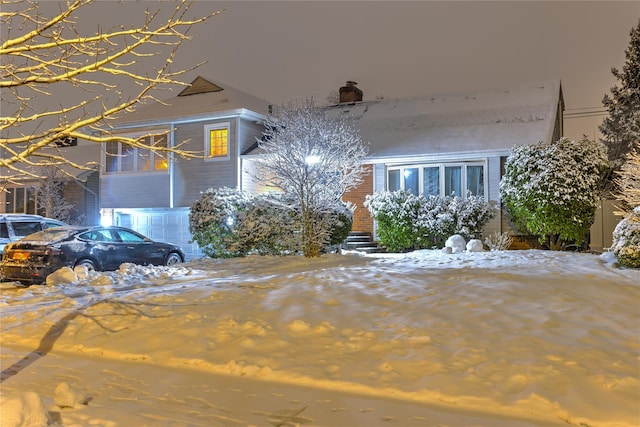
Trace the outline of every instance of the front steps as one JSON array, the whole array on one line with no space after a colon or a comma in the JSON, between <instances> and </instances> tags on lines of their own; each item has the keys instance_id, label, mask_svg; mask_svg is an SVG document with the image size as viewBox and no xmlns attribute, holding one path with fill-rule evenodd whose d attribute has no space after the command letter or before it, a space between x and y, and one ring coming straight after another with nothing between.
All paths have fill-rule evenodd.
<instances>
[{"instance_id":1,"label":"front steps","mask_svg":"<svg viewBox=\"0 0 640 427\"><path fill-rule=\"evenodd\" d=\"M381 253L386 252L386 249L373 240L371 232L365 232L351 231L345 242L345 246L347 250L355 250L367 253Z\"/></svg>"}]
</instances>

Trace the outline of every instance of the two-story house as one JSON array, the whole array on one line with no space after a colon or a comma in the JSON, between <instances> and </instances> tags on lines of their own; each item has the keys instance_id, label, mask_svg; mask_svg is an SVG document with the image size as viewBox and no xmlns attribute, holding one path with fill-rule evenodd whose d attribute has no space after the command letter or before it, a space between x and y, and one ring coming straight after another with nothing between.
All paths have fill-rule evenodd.
<instances>
[{"instance_id":1,"label":"two-story house","mask_svg":"<svg viewBox=\"0 0 640 427\"><path fill-rule=\"evenodd\" d=\"M268 102L228 86L199 77L175 97L143 107L112 123L109 134L130 137L153 134L144 140L149 146L171 147L186 152L199 153L199 157L185 158L174 154L164 155L143 148L133 148L118 142L108 142L103 148L101 163L100 190L101 211L103 222L132 228L156 240L169 241L181 245L190 258L197 253L197 245L191 244L188 228L189 208L202 192L213 187L242 188L240 154L254 143L262 134L262 121L269 108Z\"/></svg>"}]
</instances>

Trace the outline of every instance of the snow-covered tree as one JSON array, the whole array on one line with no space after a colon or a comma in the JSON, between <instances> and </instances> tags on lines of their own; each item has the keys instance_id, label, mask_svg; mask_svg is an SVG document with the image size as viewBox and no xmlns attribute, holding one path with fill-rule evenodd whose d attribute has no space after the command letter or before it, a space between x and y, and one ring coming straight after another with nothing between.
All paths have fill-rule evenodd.
<instances>
[{"instance_id":1,"label":"snow-covered tree","mask_svg":"<svg viewBox=\"0 0 640 427\"><path fill-rule=\"evenodd\" d=\"M329 242L331 233L332 214L341 203L343 194L360 183L364 174L362 163L367 154L367 150L352 122L343 117L329 117L326 109L316 106L312 98L299 101L293 101L276 109L273 115L267 117L265 125L266 130L259 144L265 154L258 160L259 172L257 178L263 182L292 196L300 212L303 253L307 257L319 256L324 246Z\"/></svg>"},{"instance_id":2,"label":"snow-covered tree","mask_svg":"<svg viewBox=\"0 0 640 427\"><path fill-rule=\"evenodd\" d=\"M44 216L51 218L57 219L64 222L69 222L74 206L64 198L64 188L71 179L58 169L51 166L43 168L44 179L40 180L40 184L37 188L36 192L39 210Z\"/></svg>"},{"instance_id":3,"label":"snow-covered tree","mask_svg":"<svg viewBox=\"0 0 640 427\"><path fill-rule=\"evenodd\" d=\"M627 155L626 161L622 166L618 174L616 181L619 192L617 198L621 200L625 203L624 209L632 209L640 205L640 141L635 143L635 149Z\"/></svg>"},{"instance_id":4,"label":"snow-covered tree","mask_svg":"<svg viewBox=\"0 0 640 427\"><path fill-rule=\"evenodd\" d=\"M540 242L555 250L563 249L569 244L582 245L593 222L596 209L598 205L599 186L602 174L607 164L605 149L602 143L585 139L576 142L562 137L558 142L524 146L515 146L506 161L505 172L500 185L502 199L511 218L521 231L527 231L539 237Z\"/></svg>"},{"instance_id":5,"label":"snow-covered tree","mask_svg":"<svg viewBox=\"0 0 640 427\"><path fill-rule=\"evenodd\" d=\"M630 31L630 42L625 52L626 60L621 70L612 67L612 73L618 81L617 85L611 88L611 94L605 94L602 102L608 111L608 116L604 119L600 129L603 135L603 141L608 149L608 156L611 163L611 169L607 175L607 185L613 179L615 171L619 170L627 155L640 140L640 19L638 25Z\"/></svg>"},{"instance_id":6,"label":"snow-covered tree","mask_svg":"<svg viewBox=\"0 0 640 427\"><path fill-rule=\"evenodd\" d=\"M147 11L139 17L125 17L140 24L122 25L122 20L114 28L85 31L76 24L83 14L93 12L94 0L69 0L57 3L57 12L45 17L38 2L23 0L2 0L0 56L0 101L0 165L5 179L15 182L22 178L41 178L37 167L67 164L80 169L90 169L92 165L74 163L60 153L60 146L72 141L83 140L101 144L115 139L108 133L109 120L121 113L130 112L141 103L155 99L155 91L185 84L178 78L191 69L177 69L171 65L181 43L190 38L187 34L192 26L204 22L214 14L188 18L190 2L186 0L171 0L155 11ZM117 137L118 142L149 150L143 135L137 138ZM151 150L174 153L187 157L195 155L176 147L156 147ZM133 91L122 91L121 87L138 87Z\"/></svg>"}]
</instances>

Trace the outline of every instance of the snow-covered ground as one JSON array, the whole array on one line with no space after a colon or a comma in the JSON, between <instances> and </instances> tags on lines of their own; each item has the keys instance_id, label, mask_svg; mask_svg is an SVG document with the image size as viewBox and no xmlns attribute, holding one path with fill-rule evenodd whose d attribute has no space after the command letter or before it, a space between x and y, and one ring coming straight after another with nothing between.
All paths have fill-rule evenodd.
<instances>
[{"instance_id":1,"label":"snow-covered ground","mask_svg":"<svg viewBox=\"0 0 640 427\"><path fill-rule=\"evenodd\" d=\"M47 418L55 426L481 426L640 426L640 270L616 268L606 255L531 250L445 254L440 251L369 255L349 253L308 260L300 257L254 257L224 260L200 260L172 268L123 265L118 272L86 274L61 270L44 286L21 287L13 283L0 283L2 393L0 426L19 425L19 418Z\"/></svg>"}]
</instances>

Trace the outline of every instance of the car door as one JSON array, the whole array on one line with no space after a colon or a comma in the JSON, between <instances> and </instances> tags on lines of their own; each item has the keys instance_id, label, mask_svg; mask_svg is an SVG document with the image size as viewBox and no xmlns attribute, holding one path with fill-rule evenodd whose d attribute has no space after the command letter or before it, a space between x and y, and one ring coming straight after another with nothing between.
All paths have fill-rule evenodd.
<instances>
[{"instance_id":1,"label":"car door","mask_svg":"<svg viewBox=\"0 0 640 427\"><path fill-rule=\"evenodd\" d=\"M119 259L120 258L118 236L113 234L109 229L96 229L82 234L78 238L86 243L86 248L77 254L78 258L90 257L95 259L100 263L100 267L104 270L114 270L118 268L120 264Z\"/></svg>"},{"instance_id":2,"label":"car door","mask_svg":"<svg viewBox=\"0 0 640 427\"><path fill-rule=\"evenodd\" d=\"M156 265L162 265L164 261L162 252L158 250L150 239L148 239L141 235L130 230L118 229L116 231L124 247L122 253L127 257L127 261L122 261L143 265L147 265L151 264Z\"/></svg>"}]
</instances>

